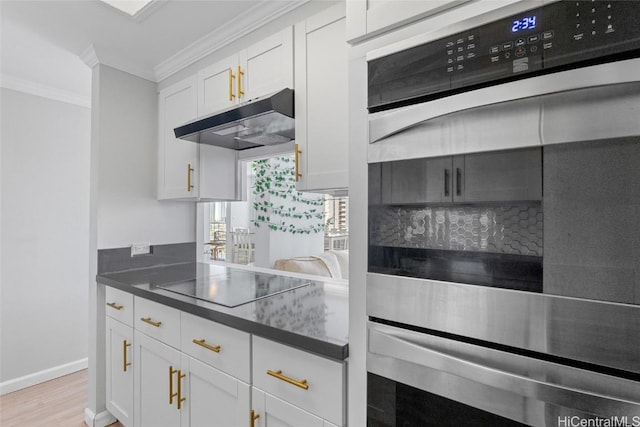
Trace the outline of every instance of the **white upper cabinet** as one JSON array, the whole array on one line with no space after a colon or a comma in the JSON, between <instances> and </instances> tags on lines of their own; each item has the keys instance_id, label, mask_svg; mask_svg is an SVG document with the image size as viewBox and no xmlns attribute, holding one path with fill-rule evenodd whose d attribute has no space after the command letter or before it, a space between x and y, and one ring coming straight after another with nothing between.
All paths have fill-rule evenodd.
<instances>
[{"instance_id":1,"label":"white upper cabinet","mask_svg":"<svg viewBox=\"0 0 640 427\"><path fill-rule=\"evenodd\" d=\"M261 96L286 88L293 88L293 29L289 27L284 30L262 40L237 53L215 63L199 71L197 75L199 99L198 104L198 117L206 116Z\"/></svg>"},{"instance_id":2,"label":"white upper cabinet","mask_svg":"<svg viewBox=\"0 0 640 427\"><path fill-rule=\"evenodd\" d=\"M351 43L357 43L419 20L471 0L431 0L427 1L405 0L347 0L347 16L348 20L347 39Z\"/></svg>"},{"instance_id":3,"label":"white upper cabinet","mask_svg":"<svg viewBox=\"0 0 640 427\"><path fill-rule=\"evenodd\" d=\"M236 200L240 199L238 164L236 151L183 140L175 138L174 128L198 117L198 87L195 75L162 90L159 94L159 133L158 156L158 199L207 200ZM208 87L213 88L213 82Z\"/></svg>"},{"instance_id":4,"label":"white upper cabinet","mask_svg":"<svg viewBox=\"0 0 640 427\"><path fill-rule=\"evenodd\" d=\"M195 170L198 162L198 154L199 148L196 143L175 139L174 128L197 118L197 100L196 79L194 75L159 92L159 137L158 154L159 158L158 171L158 199L196 198L196 192L199 187L198 176Z\"/></svg>"},{"instance_id":5,"label":"white upper cabinet","mask_svg":"<svg viewBox=\"0 0 640 427\"><path fill-rule=\"evenodd\" d=\"M173 128L199 118L207 116L253 99L267 95L285 88L293 88L293 28L289 27L201 70L195 75L162 90L159 94L158 195L158 199L176 199L196 201L212 200L240 200L244 198L237 151L176 139Z\"/></svg>"},{"instance_id":6,"label":"white upper cabinet","mask_svg":"<svg viewBox=\"0 0 640 427\"><path fill-rule=\"evenodd\" d=\"M236 93L237 91L237 68L239 64L237 55L233 55L209 66L201 70L197 73L198 95L198 102L197 115L200 117L209 115L237 104L238 100Z\"/></svg>"},{"instance_id":7,"label":"white upper cabinet","mask_svg":"<svg viewBox=\"0 0 640 427\"><path fill-rule=\"evenodd\" d=\"M240 53L241 72L239 76L240 88L237 92L241 102L261 97L285 88L293 88L293 28L289 27L284 30L260 41Z\"/></svg>"},{"instance_id":8,"label":"white upper cabinet","mask_svg":"<svg viewBox=\"0 0 640 427\"><path fill-rule=\"evenodd\" d=\"M296 155L299 173L297 187L298 191L323 191L348 188L347 91L347 44L345 40L346 21L344 4L340 4L307 19L295 26L295 89L296 143L299 151Z\"/></svg>"}]
</instances>

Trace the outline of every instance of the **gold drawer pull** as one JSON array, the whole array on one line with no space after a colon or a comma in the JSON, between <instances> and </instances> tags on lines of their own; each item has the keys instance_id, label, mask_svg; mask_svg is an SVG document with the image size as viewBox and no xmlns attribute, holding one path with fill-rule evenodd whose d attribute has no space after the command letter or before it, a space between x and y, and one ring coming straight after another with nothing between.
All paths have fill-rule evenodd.
<instances>
[{"instance_id":1,"label":"gold drawer pull","mask_svg":"<svg viewBox=\"0 0 640 427\"><path fill-rule=\"evenodd\" d=\"M283 375L281 370L276 371L268 370L267 369L267 374L286 382L306 390L310 389L306 379L299 381Z\"/></svg>"},{"instance_id":2,"label":"gold drawer pull","mask_svg":"<svg viewBox=\"0 0 640 427\"><path fill-rule=\"evenodd\" d=\"M295 176L295 180L297 183L302 176L302 175L299 171L299 156L302 152L303 151L299 150L299 145L295 143L294 148L294 154Z\"/></svg>"},{"instance_id":3,"label":"gold drawer pull","mask_svg":"<svg viewBox=\"0 0 640 427\"><path fill-rule=\"evenodd\" d=\"M123 342L123 371L126 372L127 372L127 367L130 366L131 366L131 362L128 362L127 359L127 347L131 347L131 343L127 343L127 342L125 339Z\"/></svg>"},{"instance_id":4,"label":"gold drawer pull","mask_svg":"<svg viewBox=\"0 0 640 427\"><path fill-rule=\"evenodd\" d=\"M180 410L182 409L182 402L186 401L186 398L182 397L182 381L186 376L186 374L183 374L181 370L176 371L178 375L177 394L177 409Z\"/></svg>"},{"instance_id":5,"label":"gold drawer pull","mask_svg":"<svg viewBox=\"0 0 640 427\"><path fill-rule=\"evenodd\" d=\"M190 192L194 187L194 186L191 181L192 172L194 172L194 168L192 168L190 163L188 163L187 174L187 191Z\"/></svg>"},{"instance_id":6,"label":"gold drawer pull","mask_svg":"<svg viewBox=\"0 0 640 427\"><path fill-rule=\"evenodd\" d=\"M145 318L141 318L140 320L155 327L160 327L162 323L161 321L154 321L149 317Z\"/></svg>"},{"instance_id":7,"label":"gold drawer pull","mask_svg":"<svg viewBox=\"0 0 640 427\"><path fill-rule=\"evenodd\" d=\"M173 367L169 365L169 404L172 405L173 403L173 399L178 396L178 392L174 393L173 390L173 375L179 372L177 369L173 369Z\"/></svg>"},{"instance_id":8,"label":"gold drawer pull","mask_svg":"<svg viewBox=\"0 0 640 427\"><path fill-rule=\"evenodd\" d=\"M237 82L237 93L238 98L241 98L245 93L242 89L242 77L243 77L245 73L241 70L241 67L242 66L238 65L237 70L238 81Z\"/></svg>"},{"instance_id":9,"label":"gold drawer pull","mask_svg":"<svg viewBox=\"0 0 640 427\"><path fill-rule=\"evenodd\" d=\"M255 412L256 411L252 409L250 413L250 427L255 427L255 422L260 416L259 414Z\"/></svg>"},{"instance_id":10,"label":"gold drawer pull","mask_svg":"<svg viewBox=\"0 0 640 427\"><path fill-rule=\"evenodd\" d=\"M233 101L234 97L235 99L235 95L233 92L233 80L236 78L234 77L232 69L229 69L228 72L229 73L228 78L229 86L228 90L229 94L229 101Z\"/></svg>"},{"instance_id":11,"label":"gold drawer pull","mask_svg":"<svg viewBox=\"0 0 640 427\"><path fill-rule=\"evenodd\" d=\"M111 303L106 303L106 305L112 308L113 308L118 311L123 309L123 306L118 304L114 302L109 302Z\"/></svg>"},{"instance_id":12,"label":"gold drawer pull","mask_svg":"<svg viewBox=\"0 0 640 427\"><path fill-rule=\"evenodd\" d=\"M194 339L191 341L195 344L205 348L214 352L218 353L221 351L221 347L219 345L215 346L210 345L205 342L205 339L197 340L198 339Z\"/></svg>"}]
</instances>

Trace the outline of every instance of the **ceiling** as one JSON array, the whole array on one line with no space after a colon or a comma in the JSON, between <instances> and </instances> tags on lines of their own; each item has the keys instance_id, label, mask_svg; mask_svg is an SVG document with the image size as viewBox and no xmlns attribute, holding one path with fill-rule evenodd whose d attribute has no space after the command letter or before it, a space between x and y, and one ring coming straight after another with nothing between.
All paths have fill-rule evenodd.
<instances>
[{"instance_id":1,"label":"ceiling","mask_svg":"<svg viewBox=\"0 0 640 427\"><path fill-rule=\"evenodd\" d=\"M307 2L309 0L158 0L148 12L137 18L133 18L97 0L48 0L42 1L0 0L1 34L1 65L3 78L15 78L86 96L90 93L90 70L79 57L97 56L98 61L151 80L158 81L168 76L173 68L166 65L179 56L181 61L195 62L203 53L203 49L193 49L197 45L208 41L220 47L229 36L263 24ZM191 58L184 54L192 48Z\"/></svg>"}]
</instances>

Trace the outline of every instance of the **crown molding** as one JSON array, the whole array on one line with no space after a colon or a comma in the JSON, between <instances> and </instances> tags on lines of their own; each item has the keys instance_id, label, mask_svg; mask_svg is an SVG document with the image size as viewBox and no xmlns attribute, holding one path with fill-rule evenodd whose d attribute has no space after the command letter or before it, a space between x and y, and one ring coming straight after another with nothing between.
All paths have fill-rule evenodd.
<instances>
[{"instance_id":1,"label":"crown molding","mask_svg":"<svg viewBox=\"0 0 640 427\"><path fill-rule=\"evenodd\" d=\"M96 66L99 62L98 57L93 44L91 44L79 55L80 59L91 69Z\"/></svg>"},{"instance_id":2,"label":"crown molding","mask_svg":"<svg viewBox=\"0 0 640 427\"><path fill-rule=\"evenodd\" d=\"M156 82L160 82L184 68L261 27L310 1L311 0L289 0L287 1L263 1L229 22L191 44L181 51L154 67L154 77Z\"/></svg>"},{"instance_id":3,"label":"crown molding","mask_svg":"<svg viewBox=\"0 0 640 427\"><path fill-rule=\"evenodd\" d=\"M138 22L142 22L166 4L168 2L165 0L154 0L146 5L139 11L133 16L134 21Z\"/></svg>"},{"instance_id":4,"label":"crown molding","mask_svg":"<svg viewBox=\"0 0 640 427\"><path fill-rule=\"evenodd\" d=\"M131 60L127 60L115 55L109 55L109 53L103 49L96 49L93 43L79 55L79 57L88 67L92 69L98 64L102 64L153 82L156 82L154 73L151 67L148 67L141 63Z\"/></svg>"},{"instance_id":5,"label":"crown molding","mask_svg":"<svg viewBox=\"0 0 640 427\"><path fill-rule=\"evenodd\" d=\"M91 97L69 91L38 83L9 75L3 74L0 77L0 86L4 88L13 90L66 103L88 108L91 108Z\"/></svg>"}]
</instances>

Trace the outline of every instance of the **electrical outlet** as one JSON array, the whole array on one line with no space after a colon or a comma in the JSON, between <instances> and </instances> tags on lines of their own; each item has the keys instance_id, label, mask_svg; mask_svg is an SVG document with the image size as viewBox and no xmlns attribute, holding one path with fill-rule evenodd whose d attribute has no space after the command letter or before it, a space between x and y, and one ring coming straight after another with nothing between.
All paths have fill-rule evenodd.
<instances>
[{"instance_id":1,"label":"electrical outlet","mask_svg":"<svg viewBox=\"0 0 640 427\"><path fill-rule=\"evenodd\" d=\"M150 249L150 244L148 243L133 243L131 246L131 257L141 255L145 255L150 254L151 250Z\"/></svg>"}]
</instances>

